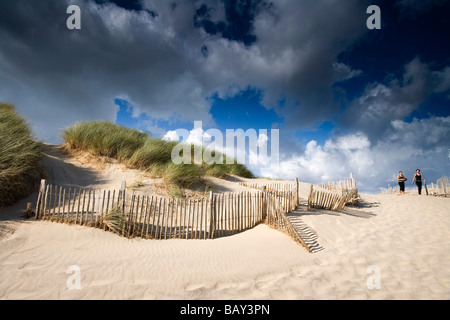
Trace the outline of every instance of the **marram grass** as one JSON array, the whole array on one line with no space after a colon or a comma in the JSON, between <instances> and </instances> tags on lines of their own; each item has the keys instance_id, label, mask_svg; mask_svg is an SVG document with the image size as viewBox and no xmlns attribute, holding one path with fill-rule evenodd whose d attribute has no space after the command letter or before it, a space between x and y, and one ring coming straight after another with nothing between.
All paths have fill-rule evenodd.
<instances>
[{"instance_id":1,"label":"marram grass","mask_svg":"<svg viewBox=\"0 0 450 320\"><path fill-rule=\"evenodd\" d=\"M203 162L201 165L191 164L184 164L176 165L172 163L171 156L173 147L177 145L177 142L168 142L158 138L151 137L148 133L103 121L81 122L65 129L63 133L63 137L66 148L84 150L100 156L106 156L114 158L130 167L146 171L153 177L162 178L169 193L173 196L183 195L181 189L194 187L202 183L202 179L206 174L221 178L231 174L249 178L254 176L244 165L235 163L226 164L226 156L223 154L224 164L207 164Z\"/></svg>"},{"instance_id":2,"label":"marram grass","mask_svg":"<svg viewBox=\"0 0 450 320\"><path fill-rule=\"evenodd\" d=\"M42 145L33 139L30 128L26 120L17 113L14 106L9 104L0 103L0 207L14 204L19 200L27 196L36 189L43 175L43 171L39 163L42 158Z\"/></svg>"},{"instance_id":3,"label":"marram grass","mask_svg":"<svg viewBox=\"0 0 450 320\"><path fill-rule=\"evenodd\" d=\"M88 151L100 156L105 156L117 159L122 162L128 161L138 149L142 147L150 136L146 133L136 130L117 125L104 121L94 121L78 123L64 130L63 135L63 139L67 147L71 149L78 149Z\"/></svg>"}]
</instances>

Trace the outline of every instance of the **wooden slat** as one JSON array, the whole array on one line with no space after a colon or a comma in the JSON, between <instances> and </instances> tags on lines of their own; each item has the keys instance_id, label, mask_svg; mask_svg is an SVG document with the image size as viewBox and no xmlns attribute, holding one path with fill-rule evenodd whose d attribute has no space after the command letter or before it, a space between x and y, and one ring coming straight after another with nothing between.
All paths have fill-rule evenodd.
<instances>
[{"instance_id":1,"label":"wooden slat","mask_svg":"<svg viewBox=\"0 0 450 320\"><path fill-rule=\"evenodd\" d=\"M84 208L85 204L86 194L86 190L83 190L82 203L82 205L80 215L80 223L78 224L82 225L83 221ZM80 204L81 202L81 197L80 199Z\"/></svg>"},{"instance_id":2,"label":"wooden slat","mask_svg":"<svg viewBox=\"0 0 450 320\"><path fill-rule=\"evenodd\" d=\"M175 201L172 197L171 201L171 205L169 210L170 216L170 225L169 234L169 238L172 238L173 236L173 225L174 221Z\"/></svg>"},{"instance_id":3,"label":"wooden slat","mask_svg":"<svg viewBox=\"0 0 450 320\"><path fill-rule=\"evenodd\" d=\"M150 202L148 208L148 215L147 219L146 228L145 237L148 238L149 227L150 225L150 220L153 206L153 196L150 197Z\"/></svg>"},{"instance_id":4,"label":"wooden slat","mask_svg":"<svg viewBox=\"0 0 450 320\"><path fill-rule=\"evenodd\" d=\"M56 222L59 222L60 220L61 209L62 201L61 202L62 198L62 186L60 186L59 189L59 194L57 190L58 196L58 206L57 215L55 219Z\"/></svg>"},{"instance_id":5,"label":"wooden slat","mask_svg":"<svg viewBox=\"0 0 450 320\"><path fill-rule=\"evenodd\" d=\"M61 219L60 222L64 222L64 212L66 211L65 208L66 193L66 189L64 187L63 193L62 208L62 213L60 219Z\"/></svg>"},{"instance_id":6,"label":"wooden slat","mask_svg":"<svg viewBox=\"0 0 450 320\"><path fill-rule=\"evenodd\" d=\"M158 224L159 226L159 214L160 202L162 201L161 197L158 202L158 198L155 199L155 204L154 215L152 221L151 235L149 236L156 238L157 226ZM155 223L156 221L156 225Z\"/></svg>"},{"instance_id":7,"label":"wooden slat","mask_svg":"<svg viewBox=\"0 0 450 320\"><path fill-rule=\"evenodd\" d=\"M159 236L158 239L162 239L162 235L164 222L164 217L166 209L165 208L166 201L164 198L161 206L160 207L160 211L161 209L162 207L162 213L160 212L161 220L161 224L158 224L159 229L160 228L159 232Z\"/></svg>"},{"instance_id":8,"label":"wooden slat","mask_svg":"<svg viewBox=\"0 0 450 320\"><path fill-rule=\"evenodd\" d=\"M143 196L142 201L141 209L140 222L140 229L139 233L140 237L144 238L144 232L147 216L148 205L149 201L149 197Z\"/></svg>"},{"instance_id":9,"label":"wooden slat","mask_svg":"<svg viewBox=\"0 0 450 320\"><path fill-rule=\"evenodd\" d=\"M91 226L94 225L95 206L95 199L96 193L95 189L93 190L92 191L92 206L91 215L90 224Z\"/></svg>"}]
</instances>

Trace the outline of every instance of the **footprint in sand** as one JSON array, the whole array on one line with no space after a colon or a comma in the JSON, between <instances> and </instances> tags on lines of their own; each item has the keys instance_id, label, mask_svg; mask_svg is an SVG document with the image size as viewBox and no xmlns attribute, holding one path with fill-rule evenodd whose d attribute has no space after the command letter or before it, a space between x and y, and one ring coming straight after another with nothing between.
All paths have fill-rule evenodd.
<instances>
[{"instance_id":1,"label":"footprint in sand","mask_svg":"<svg viewBox=\"0 0 450 320\"><path fill-rule=\"evenodd\" d=\"M204 288L202 287L204 286L197 284L189 284L185 286L184 289L188 291L192 291L200 289Z\"/></svg>"},{"instance_id":2,"label":"footprint in sand","mask_svg":"<svg viewBox=\"0 0 450 320\"><path fill-rule=\"evenodd\" d=\"M313 261L315 265L320 266L324 266L328 263L327 262L325 259L321 258L315 258Z\"/></svg>"}]
</instances>

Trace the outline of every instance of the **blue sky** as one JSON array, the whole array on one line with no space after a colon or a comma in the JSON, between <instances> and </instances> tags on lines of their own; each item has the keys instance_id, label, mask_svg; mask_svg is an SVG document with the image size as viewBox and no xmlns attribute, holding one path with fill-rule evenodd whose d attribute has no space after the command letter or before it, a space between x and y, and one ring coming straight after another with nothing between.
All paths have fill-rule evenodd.
<instances>
[{"instance_id":1,"label":"blue sky","mask_svg":"<svg viewBox=\"0 0 450 320\"><path fill-rule=\"evenodd\" d=\"M203 129L280 129L280 164L276 166L249 166L256 174L274 178L295 179L314 183L345 179L352 171L362 191L377 192L388 184L395 185L395 175L401 170L412 178L415 168L421 168L426 179L431 182L450 173L450 39L448 35L450 3L442 0L350 1L334 2L324 1L203 0L182 1L144 0L127 1L111 0L18 1L0 3L0 100L11 102L29 119L38 138L53 143L61 143L61 129L78 121L106 120L147 131L161 137L178 128L192 129L194 120L203 120ZM81 8L81 30L68 30L66 9L72 3ZM381 10L381 30L367 30L368 5L378 5Z\"/></svg>"}]
</instances>

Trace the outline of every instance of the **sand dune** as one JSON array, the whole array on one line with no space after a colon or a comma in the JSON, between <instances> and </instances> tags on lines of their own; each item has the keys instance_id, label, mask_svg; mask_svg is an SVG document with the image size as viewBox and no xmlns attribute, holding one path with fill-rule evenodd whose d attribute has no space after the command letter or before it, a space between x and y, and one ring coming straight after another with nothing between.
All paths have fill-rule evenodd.
<instances>
[{"instance_id":1,"label":"sand dune","mask_svg":"<svg viewBox=\"0 0 450 320\"><path fill-rule=\"evenodd\" d=\"M0 299L450 299L450 199L413 195L363 195L361 205L344 212L334 212L319 210L306 211L301 205L296 212L290 214L290 219L313 249L312 255L285 235L264 225L233 236L211 240L175 240L157 241L137 239L129 240L98 229L31 220L21 220L19 216L27 201L35 201L36 195L31 196L14 207L0 209ZM52 183L115 188L125 179L128 185L140 180L145 192L163 192L149 178L137 171L127 169L115 163L106 163L103 168L95 168L79 159L61 155L55 148L50 146L45 161L49 179ZM72 273L66 273L71 266L79 266L81 289L70 290L66 284ZM246 189L234 181L212 180L217 192ZM301 184L301 195L307 195L308 184ZM378 280L379 288L370 288L373 279Z\"/></svg>"}]
</instances>

